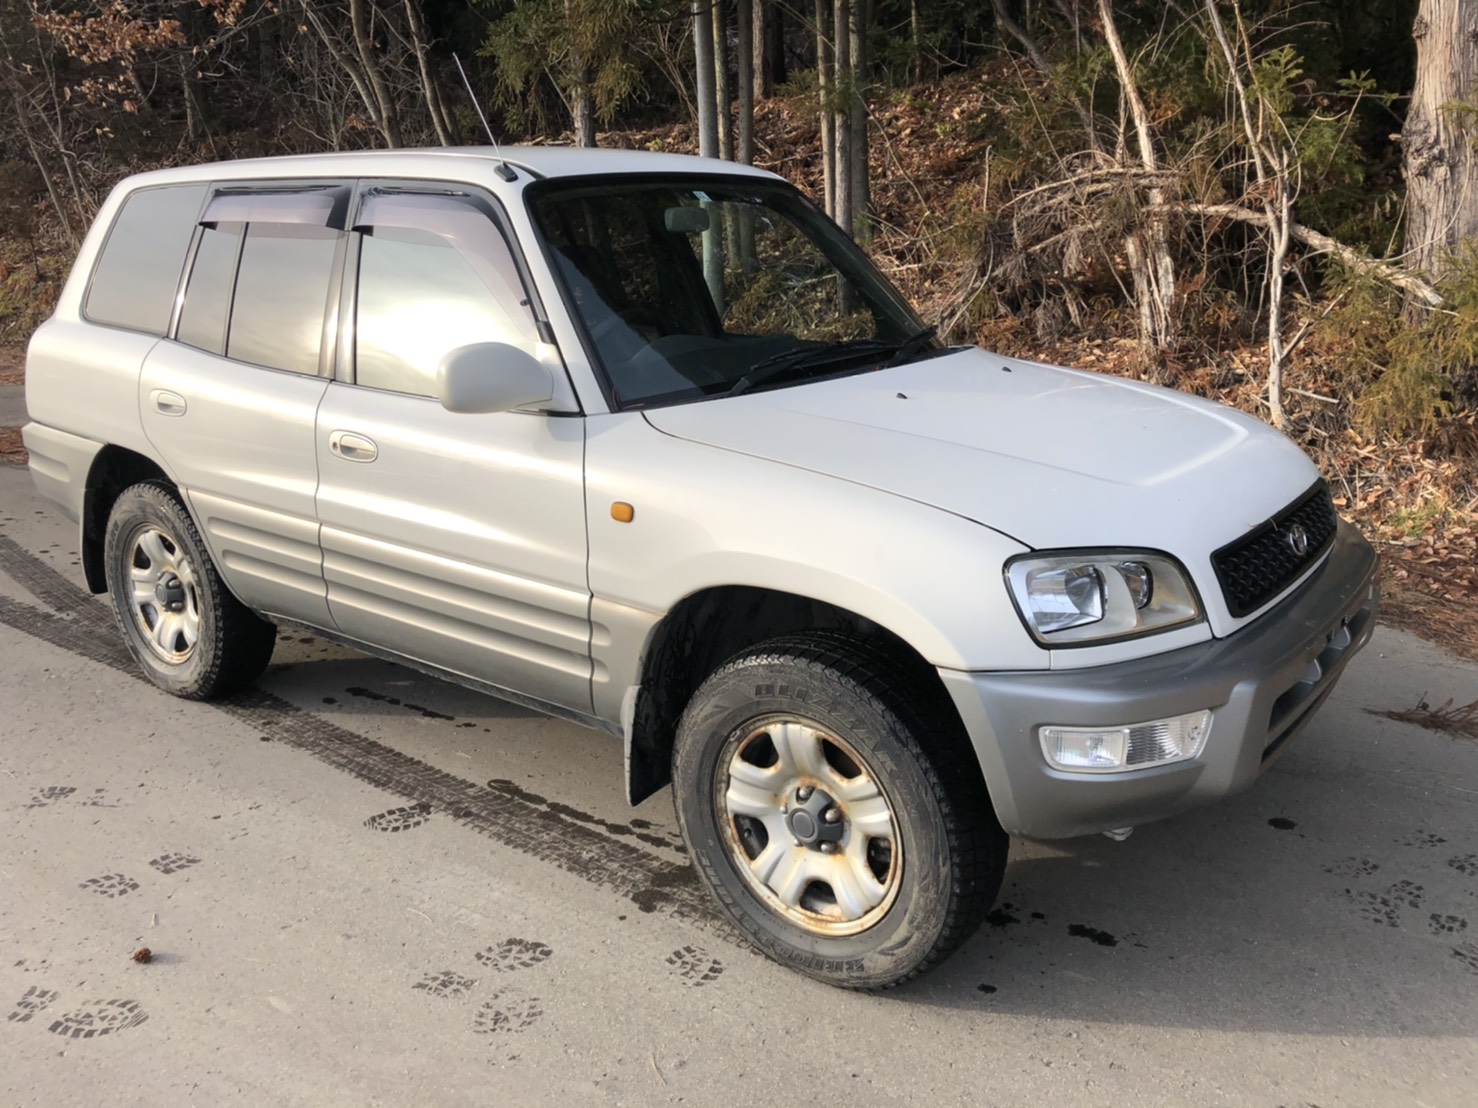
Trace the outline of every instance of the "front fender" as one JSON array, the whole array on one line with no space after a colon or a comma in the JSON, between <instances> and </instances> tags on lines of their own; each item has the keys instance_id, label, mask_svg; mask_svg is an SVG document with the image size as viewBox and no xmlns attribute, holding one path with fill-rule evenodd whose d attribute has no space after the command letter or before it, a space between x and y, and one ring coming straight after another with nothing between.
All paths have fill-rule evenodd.
<instances>
[{"instance_id":1,"label":"front fender","mask_svg":"<svg viewBox=\"0 0 1478 1108\"><path fill-rule=\"evenodd\" d=\"M852 612L893 632L937 668L999 670L1046 669L1049 655L1030 640L1012 606L1000 572L1006 559L1026 549L1013 540L962 517L882 491L766 460L663 435L634 412L589 418L586 463L590 587L595 598L595 709L602 718L619 719L621 699L637 679L641 650L653 626L686 596L721 586L748 586L806 597ZM610 508L617 502L632 505L631 522L614 519Z\"/></svg>"}]
</instances>

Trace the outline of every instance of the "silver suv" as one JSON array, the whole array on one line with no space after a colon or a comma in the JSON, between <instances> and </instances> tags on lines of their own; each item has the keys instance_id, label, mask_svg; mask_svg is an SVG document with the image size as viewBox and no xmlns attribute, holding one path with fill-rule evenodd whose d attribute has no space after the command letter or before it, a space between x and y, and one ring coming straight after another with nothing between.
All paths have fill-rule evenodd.
<instances>
[{"instance_id":1,"label":"silver suv","mask_svg":"<svg viewBox=\"0 0 1478 1108\"><path fill-rule=\"evenodd\" d=\"M1127 829L1247 787L1320 706L1375 624L1377 563L1299 449L1252 418L1182 394L941 344L843 233L778 177L722 162L614 151L472 149L370 153L240 162L144 174L121 183L101 209L53 315L29 346L25 437L36 485L79 524L87 584L110 595L128 645L154 683L185 698L227 695L264 671L281 621L620 737L633 803L672 781L679 822L700 874L724 912L767 954L813 977L852 988L890 986L944 959L983 919L1002 881L1009 833L1049 838Z\"/></svg>"}]
</instances>

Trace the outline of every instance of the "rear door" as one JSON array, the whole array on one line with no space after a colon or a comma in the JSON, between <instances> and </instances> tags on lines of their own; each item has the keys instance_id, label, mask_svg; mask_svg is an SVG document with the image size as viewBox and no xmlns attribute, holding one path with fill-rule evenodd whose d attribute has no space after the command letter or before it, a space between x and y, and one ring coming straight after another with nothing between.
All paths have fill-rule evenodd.
<instances>
[{"instance_id":1,"label":"rear door","mask_svg":"<svg viewBox=\"0 0 1478 1108\"><path fill-rule=\"evenodd\" d=\"M317 505L330 612L344 634L549 704L589 714L591 665L583 481L584 421L576 411L519 411L479 415L448 412L436 398L436 365L449 350L475 342L503 342L524 348L563 375L555 349L542 341L537 307L494 202L478 192L409 184L365 188L352 229L341 310L345 320L338 373L319 407L316 439L320 476Z\"/></svg>"},{"instance_id":2,"label":"rear door","mask_svg":"<svg viewBox=\"0 0 1478 1108\"><path fill-rule=\"evenodd\" d=\"M224 186L215 188L201 218L187 278L170 336L149 352L140 380L139 403L145 432L187 498L220 573L239 598L254 609L331 627L321 566L315 498L318 475L314 437L317 408L327 388L341 267L347 240L343 228L353 187L343 182L273 183L270 187Z\"/></svg>"}]
</instances>

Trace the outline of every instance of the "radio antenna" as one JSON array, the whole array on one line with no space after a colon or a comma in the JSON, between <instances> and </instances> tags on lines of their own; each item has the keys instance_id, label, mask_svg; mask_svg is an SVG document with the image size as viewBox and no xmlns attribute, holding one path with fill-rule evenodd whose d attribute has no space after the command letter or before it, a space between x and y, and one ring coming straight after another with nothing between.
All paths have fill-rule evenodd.
<instances>
[{"instance_id":1,"label":"radio antenna","mask_svg":"<svg viewBox=\"0 0 1478 1108\"><path fill-rule=\"evenodd\" d=\"M458 56L454 51L453 58L471 102L478 116L494 150L495 156L500 159L495 171L501 178L507 181L517 180L517 174L502 156L496 139L475 94Z\"/></svg>"}]
</instances>

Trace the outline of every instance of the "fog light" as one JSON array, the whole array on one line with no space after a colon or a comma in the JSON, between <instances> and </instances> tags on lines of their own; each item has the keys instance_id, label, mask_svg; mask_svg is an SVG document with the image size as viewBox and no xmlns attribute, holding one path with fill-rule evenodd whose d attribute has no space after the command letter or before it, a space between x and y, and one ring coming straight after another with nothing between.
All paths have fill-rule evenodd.
<instances>
[{"instance_id":1,"label":"fog light","mask_svg":"<svg viewBox=\"0 0 1478 1108\"><path fill-rule=\"evenodd\" d=\"M1061 769L1083 772L1111 772L1138 769L1194 758L1204 749L1211 725L1211 712L1204 710L1190 714L1131 725L1107 728L1048 726L1038 729L1043 752L1050 764Z\"/></svg>"}]
</instances>

